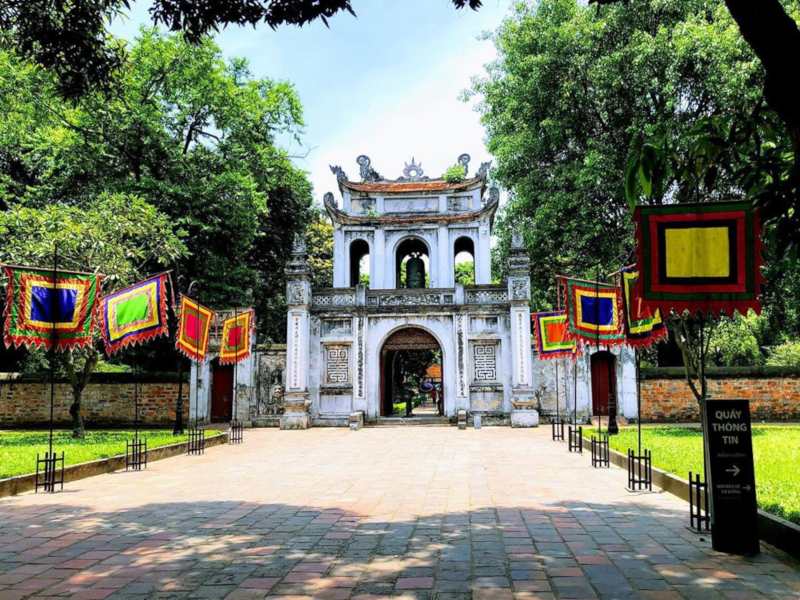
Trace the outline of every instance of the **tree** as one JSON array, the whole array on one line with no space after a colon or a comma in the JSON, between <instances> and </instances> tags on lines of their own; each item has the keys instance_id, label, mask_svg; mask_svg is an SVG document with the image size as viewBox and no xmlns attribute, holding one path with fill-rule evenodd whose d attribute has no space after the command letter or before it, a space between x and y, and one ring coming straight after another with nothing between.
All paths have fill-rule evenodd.
<instances>
[{"instance_id":1,"label":"tree","mask_svg":"<svg viewBox=\"0 0 800 600\"><path fill-rule=\"evenodd\" d=\"M725 4L744 38L762 64L764 71L763 89L765 102L785 126L787 151L767 153L754 157L753 168L740 172L741 185L751 199L761 205L766 222L775 224L779 251L790 250L796 255L800 236L800 95L795 84L795 69L789 57L800 54L800 30L797 23L799 15L797 5L779 0L765 0L756 3L745 0L725 0ZM658 143L644 151L632 154L629 169L631 175L637 171L645 184L650 185L649 178L656 177L668 161L668 153L658 152ZM743 132L737 132L739 139L749 143L748 127L744 127ZM702 138L697 141L701 151L714 141ZM599 4L615 4L620 0L593 0ZM706 172L713 173L717 167L712 163ZM763 171L768 177L759 177L759 170ZM761 139L755 138L756 145L760 145Z\"/></svg>"},{"instance_id":2,"label":"tree","mask_svg":"<svg viewBox=\"0 0 800 600\"><path fill-rule=\"evenodd\" d=\"M0 28L6 44L15 48L21 55L38 63L56 74L60 91L65 97L74 98L80 97L93 87L106 87L125 60L123 47L109 36L106 25L115 17L131 8L133 0L82 0L78 2L55 2L51 0L0 0ZM208 34L230 25L257 25L264 23L273 29L285 25L304 25L320 18L327 26L327 20L343 10L355 16L350 0L220 0L213 2L178 2L174 0L154 0L149 8L154 25L164 25L174 32L182 32L191 43L199 43ZM481 6L481 0L451 0L458 10L468 5L474 10Z\"/></svg>"},{"instance_id":3,"label":"tree","mask_svg":"<svg viewBox=\"0 0 800 600\"><path fill-rule=\"evenodd\" d=\"M0 262L45 266L52 264L56 252L60 267L104 274L104 289L115 289L131 283L146 274L151 265L166 266L185 253L185 246L174 231L170 219L135 194L105 194L71 205L55 203L39 208L18 205L6 211L0 211L0 236L4 241L0 251ZM84 437L84 425L81 413L81 396L100 357L98 332L93 346L58 354L59 365L66 373L72 389L72 402L69 411L73 421L73 437Z\"/></svg>"},{"instance_id":4,"label":"tree","mask_svg":"<svg viewBox=\"0 0 800 600\"><path fill-rule=\"evenodd\" d=\"M638 3L635 11L621 5L598 9L582 6L573 0L546 0L533 7L520 5L494 35L499 57L472 89L482 99L479 107L488 136L488 147L496 159L495 177L512 192L508 207L498 221L501 254L507 250L511 222L522 230L531 255L535 288L548 292L535 300L554 302L553 274L567 272L590 277L603 276L632 258L632 225L625 197L625 171L630 149L651 133L666 136L679 156L698 121L713 113L729 121L747 119L761 103L761 72L724 8L704 1L669 0L660 4ZM683 181L675 174L650 192L655 199L695 200L709 191L702 180ZM713 183L714 195L738 194L728 174L721 172Z\"/></svg>"},{"instance_id":5,"label":"tree","mask_svg":"<svg viewBox=\"0 0 800 600\"><path fill-rule=\"evenodd\" d=\"M634 260L630 206L634 202L666 203L752 197L745 177L762 183L781 178L791 163L791 145L779 118L770 108L763 94L764 70L723 4L702 0L635 1L590 8L571 0L545 0L534 6L519 5L494 36L499 58L473 87L488 135L488 147L496 159L495 177L511 191L511 199L498 220L497 262L507 250L511 227L521 229L531 258L536 304L556 304L553 275L561 272L598 279ZM766 279L765 301L770 315L793 314L800 298L796 259L781 259L781 226L771 224L765 231ZM697 381L699 357L706 354L711 335L707 322L683 318L672 321L673 338L682 349L688 377Z\"/></svg>"},{"instance_id":6,"label":"tree","mask_svg":"<svg viewBox=\"0 0 800 600\"><path fill-rule=\"evenodd\" d=\"M333 287L333 226L326 214L318 209L313 212L313 216L305 231L308 250L308 260L312 275L312 285L316 288Z\"/></svg>"},{"instance_id":7,"label":"tree","mask_svg":"<svg viewBox=\"0 0 800 600\"><path fill-rule=\"evenodd\" d=\"M244 60L224 61L219 48L207 39L194 46L179 38L144 29L103 93L93 90L74 103L59 98L55 77L8 52L0 54L0 102L3 108L0 118L0 201L42 207L56 200L71 205L106 192L132 194L146 199L169 217L174 228L183 234L188 251L174 264L182 289L195 279L198 300L214 307L255 302L260 336L280 340L285 336L284 267L293 234L304 226L311 202L311 187L304 173L293 166L287 153L275 144L277 135L301 136L302 108L294 88L286 82L252 78Z\"/></svg>"}]
</instances>

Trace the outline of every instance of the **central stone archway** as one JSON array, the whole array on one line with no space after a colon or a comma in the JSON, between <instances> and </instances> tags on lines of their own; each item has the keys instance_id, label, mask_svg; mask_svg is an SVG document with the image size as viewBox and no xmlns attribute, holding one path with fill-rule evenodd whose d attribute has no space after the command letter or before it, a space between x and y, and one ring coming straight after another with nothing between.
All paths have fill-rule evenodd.
<instances>
[{"instance_id":1,"label":"central stone archway","mask_svg":"<svg viewBox=\"0 0 800 600\"><path fill-rule=\"evenodd\" d=\"M379 412L380 416L414 416L414 409L397 415L396 405L406 399L403 392L414 394L418 397L426 397L430 400L423 402L417 414L444 415L443 354L442 349L436 338L429 332L419 327L409 325L396 330L385 341L380 351L381 397Z\"/></svg>"}]
</instances>

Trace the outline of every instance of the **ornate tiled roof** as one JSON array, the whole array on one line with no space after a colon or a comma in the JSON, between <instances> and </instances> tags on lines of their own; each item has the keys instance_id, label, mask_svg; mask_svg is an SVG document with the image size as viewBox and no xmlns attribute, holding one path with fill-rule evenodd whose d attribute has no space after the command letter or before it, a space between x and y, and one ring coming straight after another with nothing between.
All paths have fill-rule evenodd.
<instances>
[{"instance_id":1,"label":"ornate tiled roof","mask_svg":"<svg viewBox=\"0 0 800 600\"><path fill-rule=\"evenodd\" d=\"M434 192L460 191L470 189L483 182L483 178L475 177L456 183L448 182L442 179L434 179L418 181L392 181L360 182L344 181L340 184L346 188L354 191L374 193L376 192L397 193Z\"/></svg>"},{"instance_id":2,"label":"ornate tiled roof","mask_svg":"<svg viewBox=\"0 0 800 600\"><path fill-rule=\"evenodd\" d=\"M465 153L458 157L457 164L463 167L465 179L459 182L449 182L441 178L432 178L425 176L421 163L417 163L412 156L411 163L405 163L402 176L395 180L386 179L382 176L372 167L370 158L365 155L361 155L355 160L359 166L361 181L351 181L340 166L331 165L330 169L336 176L340 189L368 193L438 193L463 191L485 186L488 176L490 163L486 162L482 163L473 177L467 179L470 156Z\"/></svg>"}]
</instances>

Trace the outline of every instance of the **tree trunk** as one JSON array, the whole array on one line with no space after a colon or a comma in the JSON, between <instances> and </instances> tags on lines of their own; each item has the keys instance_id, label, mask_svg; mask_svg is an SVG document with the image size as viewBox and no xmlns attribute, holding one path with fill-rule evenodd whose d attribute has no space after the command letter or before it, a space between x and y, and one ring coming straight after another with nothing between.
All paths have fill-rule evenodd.
<instances>
[{"instance_id":1,"label":"tree trunk","mask_svg":"<svg viewBox=\"0 0 800 600\"><path fill-rule=\"evenodd\" d=\"M72 438L83 438L85 435L85 430L83 418L81 412L81 404L82 394L97 363L99 357L97 352L93 347L85 351L83 368L76 372L73 353L67 353L66 367L72 391L73 401L69 409L69 413L72 419Z\"/></svg>"},{"instance_id":2,"label":"tree trunk","mask_svg":"<svg viewBox=\"0 0 800 600\"><path fill-rule=\"evenodd\" d=\"M800 90L796 85L796 62L792 57L797 57L800 52L800 30L795 22L787 13L779 0L725 0L726 6L739 27L741 34L761 61L766 72L765 96L770 107L777 112L790 130L800 131Z\"/></svg>"}]
</instances>

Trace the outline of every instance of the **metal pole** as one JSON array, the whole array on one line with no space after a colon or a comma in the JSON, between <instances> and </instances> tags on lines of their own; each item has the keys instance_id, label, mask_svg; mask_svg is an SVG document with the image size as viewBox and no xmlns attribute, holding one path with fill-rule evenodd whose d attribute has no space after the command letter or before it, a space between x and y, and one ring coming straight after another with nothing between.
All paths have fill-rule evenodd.
<instances>
[{"instance_id":1,"label":"metal pole","mask_svg":"<svg viewBox=\"0 0 800 600\"><path fill-rule=\"evenodd\" d=\"M199 405L200 370L200 350L199 345L202 337L201 330L200 316L199 299L195 302L196 306L196 320L198 328L198 336L195 348L195 365L196 369L195 386L195 428L197 428Z\"/></svg>"},{"instance_id":2,"label":"metal pole","mask_svg":"<svg viewBox=\"0 0 800 600\"><path fill-rule=\"evenodd\" d=\"M50 301L52 323L51 332L51 343L49 360L50 372L50 400L49 423L49 439L48 446L50 455L53 456L54 401L55 389L55 356L57 339L56 318L58 288L57 283L58 259L57 246L54 242L53 251L53 294Z\"/></svg>"},{"instance_id":3,"label":"metal pole","mask_svg":"<svg viewBox=\"0 0 800 600\"><path fill-rule=\"evenodd\" d=\"M573 422L573 426L577 426L577 364L578 360L576 356L576 359L573 363L573 389L574 403Z\"/></svg>"},{"instance_id":4,"label":"metal pole","mask_svg":"<svg viewBox=\"0 0 800 600\"><path fill-rule=\"evenodd\" d=\"M235 355L234 357L233 374L232 397L232 414L231 421L235 423L236 419L237 393L237 382L236 384L238 358L240 338L237 338L236 347L234 351ZM234 306L234 327L238 326L238 309Z\"/></svg>"},{"instance_id":5,"label":"metal pole","mask_svg":"<svg viewBox=\"0 0 800 600\"><path fill-rule=\"evenodd\" d=\"M599 287L600 267L599 263L596 267L595 292L595 308L594 312L596 335L596 351L599 351ZM598 436L601 432L601 419L602 415L598 413ZM609 378L609 387L611 383ZM591 362L590 367L591 369Z\"/></svg>"},{"instance_id":6,"label":"metal pole","mask_svg":"<svg viewBox=\"0 0 800 600\"><path fill-rule=\"evenodd\" d=\"M134 440L137 444L139 440L139 367L138 360L134 367L134 400L135 414L134 421L135 430Z\"/></svg>"},{"instance_id":7,"label":"metal pole","mask_svg":"<svg viewBox=\"0 0 800 600\"><path fill-rule=\"evenodd\" d=\"M641 427L641 396L640 373L640 357L638 349L634 348L635 357L636 379L637 409L637 424L638 446L638 453L641 457L642 452Z\"/></svg>"},{"instance_id":8,"label":"metal pole","mask_svg":"<svg viewBox=\"0 0 800 600\"><path fill-rule=\"evenodd\" d=\"M556 370L555 375L556 397L556 416L557 422L560 422L559 394L559 380L558 361L561 359L556 359L555 364L555 368Z\"/></svg>"}]
</instances>

